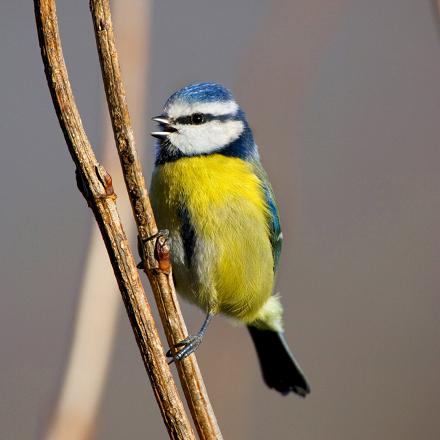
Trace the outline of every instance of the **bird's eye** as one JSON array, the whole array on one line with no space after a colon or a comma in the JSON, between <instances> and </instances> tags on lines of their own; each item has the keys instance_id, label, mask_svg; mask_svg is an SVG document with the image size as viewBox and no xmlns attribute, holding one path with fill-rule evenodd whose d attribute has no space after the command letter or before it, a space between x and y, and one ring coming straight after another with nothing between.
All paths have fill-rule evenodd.
<instances>
[{"instance_id":1,"label":"bird's eye","mask_svg":"<svg viewBox=\"0 0 440 440\"><path fill-rule=\"evenodd\" d=\"M193 113L195 114L191 115L191 123L197 125L199 125L205 122L205 115L204 115L200 113Z\"/></svg>"}]
</instances>

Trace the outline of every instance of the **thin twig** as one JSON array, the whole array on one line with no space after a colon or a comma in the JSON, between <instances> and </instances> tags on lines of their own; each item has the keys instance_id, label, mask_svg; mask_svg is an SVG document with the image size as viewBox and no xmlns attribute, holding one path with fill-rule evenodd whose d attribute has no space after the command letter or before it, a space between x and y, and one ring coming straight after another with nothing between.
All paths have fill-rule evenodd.
<instances>
[{"instance_id":1,"label":"thin twig","mask_svg":"<svg viewBox=\"0 0 440 440\"><path fill-rule=\"evenodd\" d=\"M118 214L111 177L97 161L84 130L74 99L68 77L61 46L54 0L34 0L37 29L45 71L54 106L70 153L77 168L78 185L92 210L100 228L139 348L161 413L171 438L183 440L195 438L178 394L170 371L163 354L163 350L145 293L142 286L133 256Z\"/></svg>"},{"instance_id":2,"label":"thin twig","mask_svg":"<svg viewBox=\"0 0 440 440\"><path fill-rule=\"evenodd\" d=\"M157 265L154 240L147 240L158 232L135 147L135 143L120 70L113 31L109 0L90 0L90 7L92 15L105 89L117 147L129 196L138 228L140 247L145 270L150 281L157 304L168 342L172 346L187 336L187 330L178 303L172 278L171 269L167 271L156 271ZM195 356L191 355L183 361L176 363L184 392L198 433L201 439L223 439L205 387Z\"/></svg>"},{"instance_id":3,"label":"thin twig","mask_svg":"<svg viewBox=\"0 0 440 440\"><path fill-rule=\"evenodd\" d=\"M71 340L63 378L45 436L45 440L89 440L93 438L97 428L97 419L109 373L116 334L117 325L121 317L119 290L109 264L105 264L106 250L98 226L93 225L90 235L87 253L84 264L78 303L75 315ZM120 59L127 78L126 85L128 97L134 116L133 125L140 127L144 125L148 78L150 18L151 5L149 0L112 0L113 20L120 48ZM114 151L113 132L107 110L107 105L104 95L100 107L100 118L102 125L102 137L100 149L100 160L111 173L114 188L124 188L124 183L118 157ZM132 212L128 197L119 197L118 202L118 209L121 219L131 219ZM129 221L125 226L125 231L130 241L137 233L135 222ZM141 160L146 151L139 151ZM105 313L101 313L103 304L105 304Z\"/></svg>"}]
</instances>

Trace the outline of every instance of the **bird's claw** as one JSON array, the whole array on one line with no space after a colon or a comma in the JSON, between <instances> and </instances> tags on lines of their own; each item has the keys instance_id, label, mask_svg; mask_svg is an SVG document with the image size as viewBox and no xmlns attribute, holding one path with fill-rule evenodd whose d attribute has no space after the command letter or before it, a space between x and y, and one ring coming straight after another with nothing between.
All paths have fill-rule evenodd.
<instances>
[{"instance_id":1,"label":"bird's claw","mask_svg":"<svg viewBox=\"0 0 440 440\"><path fill-rule=\"evenodd\" d=\"M149 241L154 240L160 237L164 237L168 239L170 234L168 229L162 229L157 232L157 233L152 235L148 237L143 240L145 242Z\"/></svg>"},{"instance_id":2,"label":"bird's claw","mask_svg":"<svg viewBox=\"0 0 440 440\"><path fill-rule=\"evenodd\" d=\"M170 358L169 365L175 361L180 361L196 351L202 341L202 337L199 335L192 335L176 343L173 347L174 349L181 348L174 356L171 349L167 350L166 356Z\"/></svg>"}]
</instances>

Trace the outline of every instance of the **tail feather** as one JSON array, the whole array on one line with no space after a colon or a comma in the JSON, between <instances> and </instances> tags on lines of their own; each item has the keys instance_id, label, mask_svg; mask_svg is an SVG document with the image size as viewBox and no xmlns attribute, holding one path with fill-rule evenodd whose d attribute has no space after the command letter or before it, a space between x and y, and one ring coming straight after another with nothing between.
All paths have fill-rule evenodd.
<instances>
[{"instance_id":1,"label":"tail feather","mask_svg":"<svg viewBox=\"0 0 440 440\"><path fill-rule=\"evenodd\" d=\"M304 398L310 392L310 387L305 376L291 353L285 341L282 333L270 330L265 330L250 326L247 326L253 340L258 356L264 380L267 386L276 390L284 395L293 392Z\"/></svg>"}]
</instances>

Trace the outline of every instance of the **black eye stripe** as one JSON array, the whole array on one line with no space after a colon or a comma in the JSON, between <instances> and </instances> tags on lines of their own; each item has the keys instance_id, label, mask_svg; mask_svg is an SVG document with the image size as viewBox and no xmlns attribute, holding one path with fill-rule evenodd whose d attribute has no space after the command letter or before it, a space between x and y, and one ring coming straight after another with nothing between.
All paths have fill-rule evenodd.
<instances>
[{"instance_id":1,"label":"black eye stripe","mask_svg":"<svg viewBox=\"0 0 440 440\"><path fill-rule=\"evenodd\" d=\"M208 114L201 114L203 117L203 122L201 122L197 123L193 122L193 116L195 115L182 116L178 118L175 118L172 122L179 124L186 125L199 125L206 122L215 121L219 121L224 122L230 120L235 120L237 119L235 114L218 115ZM199 113L196 114L199 115Z\"/></svg>"}]
</instances>

